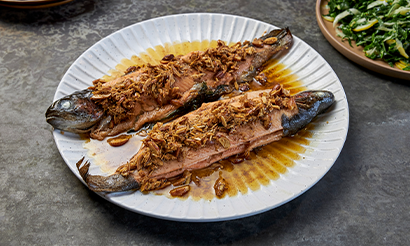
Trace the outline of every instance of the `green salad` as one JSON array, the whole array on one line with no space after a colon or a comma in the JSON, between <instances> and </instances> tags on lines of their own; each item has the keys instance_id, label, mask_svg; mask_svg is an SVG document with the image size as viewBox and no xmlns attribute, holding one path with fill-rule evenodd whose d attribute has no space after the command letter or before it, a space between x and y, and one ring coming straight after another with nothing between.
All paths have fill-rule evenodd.
<instances>
[{"instance_id":1,"label":"green salad","mask_svg":"<svg viewBox=\"0 0 410 246\"><path fill-rule=\"evenodd\" d=\"M362 0L329 0L328 4L329 14L322 17L326 20L333 22L337 35L346 40L352 45L350 41L354 40L357 46L364 46L364 51L366 56L372 59L382 59L387 62L390 66L394 67L394 65L403 70L410 70L410 0L372 0L368 1Z\"/></svg>"}]
</instances>

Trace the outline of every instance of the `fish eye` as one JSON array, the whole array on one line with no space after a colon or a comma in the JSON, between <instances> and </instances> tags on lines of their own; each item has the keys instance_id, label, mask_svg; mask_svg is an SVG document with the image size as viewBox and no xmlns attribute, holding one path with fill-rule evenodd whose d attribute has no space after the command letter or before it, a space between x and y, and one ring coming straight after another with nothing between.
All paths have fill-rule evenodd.
<instances>
[{"instance_id":1,"label":"fish eye","mask_svg":"<svg viewBox=\"0 0 410 246\"><path fill-rule=\"evenodd\" d=\"M64 100L60 102L60 107L63 109L67 109L71 108L71 102L67 100Z\"/></svg>"}]
</instances>

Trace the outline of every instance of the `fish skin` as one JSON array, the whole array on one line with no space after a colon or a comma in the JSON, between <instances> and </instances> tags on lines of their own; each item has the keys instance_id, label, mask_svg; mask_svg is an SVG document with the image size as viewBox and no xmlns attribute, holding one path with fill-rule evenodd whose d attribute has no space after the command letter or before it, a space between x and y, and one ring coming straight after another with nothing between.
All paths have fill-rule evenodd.
<instances>
[{"instance_id":1,"label":"fish skin","mask_svg":"<svg viewBox=\"0 0 410 246\"><path fill-rule=\"evenodd\" d=\"M77 133L84 133L91 132L90 136L95 139L101 140L108 136L112 136L128 130L134 130L136 131L146 123L155 122L169 116L181 106L167 104L165 108L156 108L149 112L145 111L134 116L120 124L113 125L111 121L111 117L101 114L102 109L92 100L92 94L76 92L73 97L67 96L58 100L51 105L46 113L47 122L52 125L55 129ZM292 36L288 28L283 29L274 30L259 39L264 40L273 36L278 36L278 42L271 45L264 45L264 48L256 48L257 52L251 61L243 61L241 65L248 68L244 70L239 69L233 75L238 83L251 81L257 73L257 69L274 54L290 47L293 41ZM88 99L87 105L93 110L88 111L97 115L85 115L83 109L79 112L63 110L55 105L61 105L61 101L67 101L69 98L72 105L83 104ZM193 100L200 94L192 85L189 89L185 88L185 101L179 100L182 105L189 103ZM215 81L207 81L209 91L216 90L212 98L217 98L230 90L217 90L213 85ZM224 76L221 81L226 80L225 85L233 87L232 80L231 82L229 76ZM118 80L129 78L134 75L131 73L123 76ZM198 106L202 103L199 99L195 101ZM107 85L115 83L115 81L109 81ZM184 86L179 86L184 89Z\"/></svg>"},{"instance_id":2,"label":"fish skin","mask_svg":"<svg viewBox=\"0 0 410 246\"><path fill-rule=\"evenodd\" d=\"M300 113L291 118L289 118L285 115L282 116L282 125L284 129L284 136L290 136L296 134L299 130L303 128L316 116L322 113L327 109L334 103L335 99L333 93L328 91L310 90L301 92L295 95L295 100Z\"/></svg>"},{"instance_id":3,"label":"fish skin","mask_svg":"<svg viewBox=\"0 0 410 246\"><path fill-rule=\"evenodd\" d=\"M322 113L330 107L335 102L333 93L326 91L307 91L294 95L297 108L293 112L285 111L277 111L273 117L271 130L266 134L259 138L255 138L255 141L249 141L233 148L234 149L228 156L222 152L216 152L202 160L198 160L188 167L183 167L183 163L173 159L169 162L175 162L179 168L175 168L164 174L160 171L156 170L149 175L149 178L169 178L174 177L182 173L186 170L192 170L204 168L220 160L236 154L242 153L263 145L279 140L283 137L295 134L298 130L302 129L315 118L318 114ZM88 175L88 165L86 168L87 178L83 177L91 190L98 192L109 192L124 191L128 189L139 189L142 178L139 171L131 171L129 175L119 179L120 174L116 173L107 177L103 176ZM194 151L188 158L200 158L201 154ZM143 146L140 150L131 160L138 158L138 154L142 152ZM208 106L208 104L204 104L198 110ZM189 114L195 114L195 111ZM258 92L249 92L252 93L260 93ZM226 100L233 100L233 98Z\"/></svg>"},{"instance_id":4,"label":"fish skin","mask_svg":"<svg viewBox=\"0 0 410 246\"><path fill-rule=\"evenodd\" d=\"M126 191L134 189L140 189L140 184L136 181L132 175L125 177L120 174L114 174L107 177L95 175L88 175L85 180L87 184L90 189L96 192L117 192Z\"/></svg>"}]
</instances>

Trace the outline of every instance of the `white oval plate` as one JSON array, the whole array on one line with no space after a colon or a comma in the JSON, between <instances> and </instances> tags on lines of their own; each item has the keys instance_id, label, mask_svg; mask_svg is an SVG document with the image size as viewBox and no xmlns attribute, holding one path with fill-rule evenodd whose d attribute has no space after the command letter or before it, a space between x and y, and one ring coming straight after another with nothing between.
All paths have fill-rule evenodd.
<instances>
[{"instance_id":1,"label":"white oval plate","mask_svg":"<svg viewBox=\"0 0 410 246\"><path fill-rule=\"evenodd\" d=\"M296 164L277 180L272 180L268 186L263 186L258 190L223 199L203 200L195 201L189 198L185 200L169 198L152 194L144 195L139 192L132 192L112 194L98 193L105 199L129 210L150 216L169 220L198 222L231 220L257 214L277 207L299 196L311 187L323 177L335 162L344 144L348 130L349 118L348 103L342 86L337 76L327 62L312 48L298 38L294 36L294 44L288 53L280 58L279 62L291 69L307 89L325 89L334 93L336 102L332 109L314 120L314 133L310 146L304 146L307 150ZM135 24L120 30L101 40L86 51L73 63L64 76L57 89L54 100L92 85L92 81L105 75L125 58L129 58L155 46L178 41L224 40L228 43L249 40L263 35L264 31L269 31L278 27L266 23L244 17L220 14L194 13L160 17ZM59 130L54 130L54 137L58 148L63 158L69 167L78 178L82 180L74 164L82 157L87 155L87 151L83 146L84 142L78 135L66 133L62 134Z\"/></svg>"}]
</instances>

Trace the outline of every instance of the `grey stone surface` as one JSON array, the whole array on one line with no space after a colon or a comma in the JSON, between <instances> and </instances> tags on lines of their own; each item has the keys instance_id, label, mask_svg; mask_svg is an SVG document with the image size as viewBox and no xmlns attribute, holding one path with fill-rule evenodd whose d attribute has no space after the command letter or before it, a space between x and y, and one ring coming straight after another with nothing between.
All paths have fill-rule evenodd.
<instances>
[{"instance_id":1,"label":"grey stone surface","mask_svg":"<svg viewBox=\"0 0 410 246\"><path fill-rule=\"evenodd\" d=\"M410 238L410 162L410 91L409 82L383 76L358 66L341 55L325 40L315 21L315 0L246 1L220 0L216 1L196 0L187 1L177 0L77 0L65 5L41 10L19 10L0 7L0 216L0 245L229 245L408 245ZM211 12L232 14L250 17L280 26L289 26L294 34L316 49L329 63L338 75L344 87L350 107L350 127L345 145L337 161L325 177L306 193L279 208L254 216L232 221L213 223L183 223L161 220L130 212L106 201L87 189L72 173L62 159L55 145L52 135L52 129L45 121L44 112L51 103L58 84L65 72L78 56L94 43L115 31L137 22L160 16L191 12Z\"/></svg>"}]
</instances>

